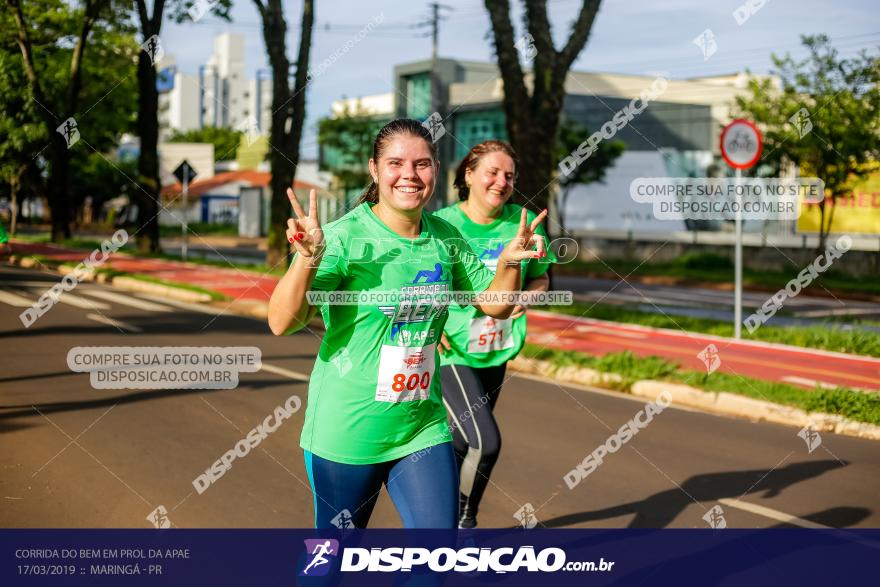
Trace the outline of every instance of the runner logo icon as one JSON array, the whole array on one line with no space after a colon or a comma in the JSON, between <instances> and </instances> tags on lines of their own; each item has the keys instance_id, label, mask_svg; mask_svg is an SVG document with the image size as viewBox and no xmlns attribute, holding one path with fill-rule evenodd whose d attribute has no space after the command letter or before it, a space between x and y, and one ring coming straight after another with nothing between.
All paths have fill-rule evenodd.
<instances>
[{"instance_id":1,"label":"runner logo icon","mask_svg":"<svg viewBox=\"0 0 880 587\"><path fill-rule=\"evenodd\" d=\"M422 277L426 278L424 283L435 283L443 281L442 276L442 267L441 263L436 263L433 270L420 270L412 282L414 284L418 284Z\"/></svg>"},{"instance_id":2,"label":"runner logo icon","mask_svg":"<svg viewBox=\"0 0 880 587\"><path fill-rule=\"evenodd\" d=\"M487 259L495 260L499 259L500 255L504 248L504 243L498 243L496 247L489 249L484 249L481 253L479 257L480 260Z\"/></svg>"},{"instance_id":3,"label":"runner logo icon","mask_svg":"<svg viewBox=\"0 0 880 587\"><path fill-rule=\"evenodd\" d=\"M336 557L339 552L339 545L337 540L333 539L306 539L305 541L307 556L307 563L300 575L301 576L322 576L327 574L330 568L328 556Z\"/></svg>"}]
</instances>

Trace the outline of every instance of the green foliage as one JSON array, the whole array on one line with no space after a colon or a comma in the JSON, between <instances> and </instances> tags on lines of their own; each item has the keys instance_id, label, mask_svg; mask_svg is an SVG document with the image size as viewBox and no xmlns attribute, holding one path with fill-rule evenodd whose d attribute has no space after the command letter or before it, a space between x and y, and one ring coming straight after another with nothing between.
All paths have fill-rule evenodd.
<instances>
[{"instance_id":1,"label":"green foliage","mask_svg":"<svg viewBox=\"0 0 880 587\"><path fill-rule=\"evenodd\" d=\"M235 160L242 134L240 131L224 128L209 126L184 132L177 131L173 133L168 141L180 143L186 142L201 143L212 143L214 146L214 162L221 161Z\"/></svg>"},{"instance_id":2,"label":"green foliage","mask_svg":"<svg viewBox=\"0 0 880 587\"><path fill-rule=\"evenodd\" d=\"M22 168L29 168L30 192L45 193L44 177L49 171L49 143L57 138L54 126L48 128L43 118L48 111L58 124L62 123L70 109L70 69L75 41L83 20L83 8L60 0L35 0L21 3L34 54L34 66L44 95L42 104L34 98L26 76L22 54L16 42L17 30L10 10L0 11L0 137L0 189L4 190ZM112 1L107 3L93 27L83 53L81 86L76 111L72 112L82 139L69 150L71 170L69 193L74 195L71 204L76 205L88 194L97 195L99 201L120 190L120 186L128 181L105 156L117 143L119 136L134 129L135 115L132 105L137 104L136 85L136 59L139 48L122 2Z\"/></svg>"},{"instance_id":3,"label":"green foliage","mask_svg":"<svg viewBox=\"0 0 880 587\"><path fill-rule=\"evenodd\" d=\"M727 270L732 271L734 267L733 261L727 256L720 255L709 253L701 253L693 251L683 254L674 260L672 264L685 269L698 270Z\"/></svg>"},{"instance_id":4,"label":"green foliage","mask_svg":"<svg viewBox=\"0 0 880 587\"><path fill-rule=\"evenodd\" d=\"M563 188L572 184L579 183L586 184L603 181L606 171L625 150L626 146L624 142L619 140L604 140L599 143L596 151L587 159L581 163L570 175L558 177ZM561 124L556 152L556 165L576 150L581 143L587 140L592 131L572 121L568 120Z\"/></svg>"},{"instance_id":5,"label":"green foliage","mask_svg":"<svg viewBox=\"0 0 880 587\"><path fill-rule=\"evenodd\" d=\"M817 176L825 182L826 197L832 200L849 193L857 179L874 170L880 155L880 58L863 51L855 58L841 58L824 35L801 37L810 54L807 59L796 61L789 54L783 58L771 55L781 84L781 89L776 89L770 79L752 80L749 85L750 95L736 98L736 107L740 114L757 122L764 135L763 163L768 165L770 173L775 175L792 163L801 168L803 176ZM802 136L797 123L791 119L804 111L812 128ZM823 204L823 235L827 233L830 217Z\"/></svg>"}]
</instances>

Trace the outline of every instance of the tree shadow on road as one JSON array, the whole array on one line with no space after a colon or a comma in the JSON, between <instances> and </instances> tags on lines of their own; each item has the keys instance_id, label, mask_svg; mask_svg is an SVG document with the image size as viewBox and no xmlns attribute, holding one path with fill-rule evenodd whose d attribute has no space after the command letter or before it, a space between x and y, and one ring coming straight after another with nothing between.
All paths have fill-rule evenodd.
<instances>
[{"instance_id":1,"label":"tree shadow on road","mask_svg":"<svg viewBox=\"0 0 880 587\"><path fill-rule=\"evenodd\" d=\"M542 521L545 527L561 527L632 514L636 514L628 528L665 528L672 522L692 503L715 502L723 498L740 498L746 495L762 492L765 498L775 497L790 486L849 464L835 460L795 462L783 468L751 470L719 473L710 473L692 476L680 485L650 496L643 500L618 505L599 510L569 514Z\"/></svg>"}]
</instances>

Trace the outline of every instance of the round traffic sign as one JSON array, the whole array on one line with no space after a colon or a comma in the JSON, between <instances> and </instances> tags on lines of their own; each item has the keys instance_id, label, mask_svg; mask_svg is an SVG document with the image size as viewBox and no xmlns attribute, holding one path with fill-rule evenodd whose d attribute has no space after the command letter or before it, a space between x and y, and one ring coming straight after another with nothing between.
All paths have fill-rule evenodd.
<instances>
[{"instance_id":1,"label":"round traffic sign","mask_svg":"<svg viewBox=\"0 0 880 587\"><path fill-rule=\"evenodd\" d=\"M725 161L733 168L744 169L754 166L760 157L763 145L763 138L757 127L750 121L743 119L735 119L723 129L720 140L721 154Z\"/></svg>"}]
</instances>

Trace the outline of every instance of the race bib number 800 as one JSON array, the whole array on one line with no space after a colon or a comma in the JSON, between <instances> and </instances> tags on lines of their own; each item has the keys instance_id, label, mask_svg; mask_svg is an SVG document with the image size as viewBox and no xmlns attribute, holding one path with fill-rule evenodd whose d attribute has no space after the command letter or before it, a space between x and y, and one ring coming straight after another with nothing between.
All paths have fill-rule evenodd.
<instances>
[{"instance_id":1,"label":"race bib number 800","mask_svg":"<svg viewBox=\"0 0 880 587\"><path fill-rule=\"evenodd\" d=\"M384 345L381 350L379 369L375 400L386 402L403 402L429 399L431 386L435 373L435 345L431 344L423 347L404 347Z\"/></svg>"}]
</instances>

